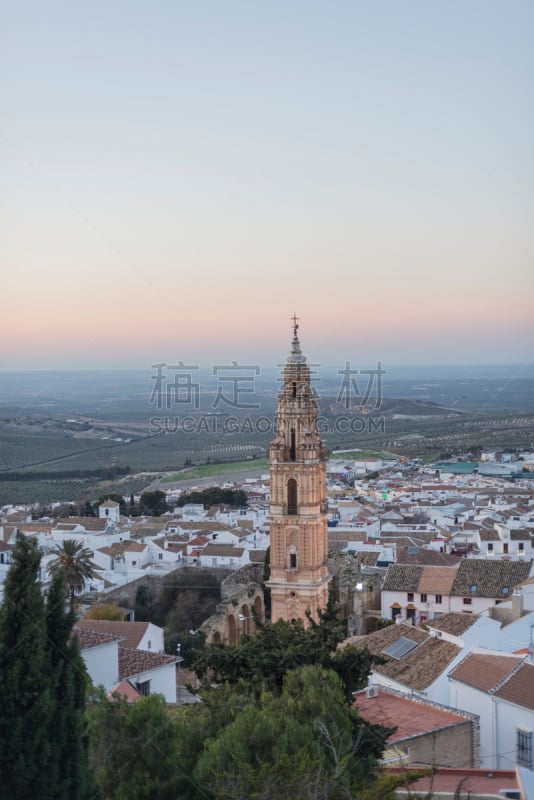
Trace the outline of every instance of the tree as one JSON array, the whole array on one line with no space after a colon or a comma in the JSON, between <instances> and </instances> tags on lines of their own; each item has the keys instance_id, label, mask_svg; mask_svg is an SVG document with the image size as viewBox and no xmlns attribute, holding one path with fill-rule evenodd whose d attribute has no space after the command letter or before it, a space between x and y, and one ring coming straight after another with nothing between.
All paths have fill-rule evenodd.
<instances>
[{"instance_id":1,"label":"tree","mask_svg":"<svg viewBox=\"0 0 534 800\"><path fill-rule=\"evenodd\" d=\"M84 724L86 674L77 641L70 639L74 615L65 610L65 592L61 574L57 573L52 582L46 607L42 597L39 576L41 556L35 541L18 534L13 554L13 563L5 582L5 598L0 610L0 696L2 700L2 711L0 715L0 763L2 767L0 786L0 800L30 797L35 800L82 800L87 797L89 786Z\"/></svg>"},{"instance_id":2,"label":"tree","mask_svg":"<svg viewBox=\"0 0 534 800\"><path fill-rule=\"evenodd\" d=\"M118 503L120 507L120 513L125 515L126 511L126 503L124 497L119 493L114 492L110 492L99 496L97 505L100 505L108 500Z\"/></svg>"},{"instance_id":3,"label":"tree","mask_svg":"<svg viewBox=\"0 0 534 800\"><path fill-rule=\"evenodd\" d=\"M52 715L51 726L54 757L49 761L49 783L53 800L83 800L89 792L88 759L85 715L85 702L88 680L77 637L72 637L72 629L75 619L73 610L67 612L65 606L65 590L62 573L57 573L52 582L46 603L46 624L52 701Z\"/></svg>"},{"instance_id":4,"label":"tree","mask_svg":"<svg viewBox=\"0 0 534 800\"><path fill-rule=\"evenodd\" d=\"M374 659L367 650L348 648L338 652L337 646L345 637L345 622L336 618L333 606L329 604L325 611L319 613L319 622L315 622L309 615L307 628L300 619L293 623L280 620L266 627L256 620L257 631L254 636L244 636L238 646L215 644L208 645L195 659L193 667L202 680L207 681L238 683L241 679L259 694L263 691L280 692L286 675L292 669L306 665L318 665L335 671L343 680L348 700L353 691L363 686Z\"/></svg>"},{"instance_id":5,"label":"tree","mask_svg":"<svg viewBox=\"0 0 534 800\"><path fill-rule=\"evenodd\" d=\"M146 491L141 494L140 501L140 510L142 514L147 514L157 516L159 516L169 510L166 500L166 496L164 492L160 490L156 490L152 491Z\"/></svg>"},{"instance_id":6,"label":"tree","mask_svg":"<svg viewBox=\"0 0 534 800\"><path fill-rule=\"evenodd\" d=\"M59 546L53 548L51 552L57 558L48 566L48 571L51 577L61 573L69 593L71 610L74 610L75 591L81 591L85 580L93 578L96 574L91 558L91 551L75 540L67 539Z\"/></svg>"},{"instance_id":7,"label":"tree","mask_svg":"<svg viewBox=\"0 0 534 800\"><path fill-rule=\"evenodd\" d=\"M207 788L215 798L234 800L252 797L264 800L344 800L352 800L354 791L373 786L375 767L390 730L369 725L359 718L357 713L345 705L341 682L334 672L315 666L307 666L287 672L280 697L267 691L256 701L245 693L244 703L242 687L234 691L234 695L223 699L233 710L232 719L220 726L215 725L193 774L199 784Z\"/></svg>"},{"instance_id":8,"label":"tree","mask_svg":"<svg viewBox=\"0 0 534 800\"><path fill-rule=\"evenodd\" d=\"M5 598L0 611L0 696L2 700L2 711L0 715L0 763L2 767L2 779L0 783L0 799L30 797L34 800L49 797L48 782L49 761L51 757L50 722L52 714L52 697L47 675L47 656L45 611L39 583L40 554L36 542L18 533L13 553L13 564L5 581L4 594Z\"/></svg>"},{"instance_id":9,"label":"tree","mask_svg":"<svg viewBox=\"0 0 534 800\"><path fill-rule=\"evenodd\" d=\"M102 604L98 604L93 606L85 616L85 619L96 620L124 621L124 614L118 606L112 603L106 603Z\"/></svg>"},{"instance_id":10,"label":"tree","mask_svg":"<svg viewBox=\"0 0 534 800\"><path fill-rule=\"evenodd\" d=\"M154 695L131 704L118 697L110 700L103 696L91 705L88 712L90 736L90 762L95 772L97 782L106 800L174 800L184 795L179 792L181 775L177 759L178 738L176 725L172 717L167 711L164 699L159 695Z\"/></svg>"}]
</instances>

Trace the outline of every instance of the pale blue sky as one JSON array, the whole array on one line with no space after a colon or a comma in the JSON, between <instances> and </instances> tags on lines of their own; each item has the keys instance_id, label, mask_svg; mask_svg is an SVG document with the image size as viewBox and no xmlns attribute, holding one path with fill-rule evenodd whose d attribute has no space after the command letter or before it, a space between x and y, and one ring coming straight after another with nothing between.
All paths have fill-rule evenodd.
<instances>
[{"instance_id":1,"label":"pale blue sky","mask_svg":"<svg viewBox=\"0 0 534 800\"><path fill-rule=\"evenodd\" d=\"M20 2L4 8L1 37L2 111L0 126L0 231L6 275L1 367L131 366L179 357L276 357L287 350L290 313L300 313L307 353L325 361L342 340L350 352L391 363L522 362L531 359L534 231L533 2L505 2L293 2Z\"/></svg>"}]
</instances>

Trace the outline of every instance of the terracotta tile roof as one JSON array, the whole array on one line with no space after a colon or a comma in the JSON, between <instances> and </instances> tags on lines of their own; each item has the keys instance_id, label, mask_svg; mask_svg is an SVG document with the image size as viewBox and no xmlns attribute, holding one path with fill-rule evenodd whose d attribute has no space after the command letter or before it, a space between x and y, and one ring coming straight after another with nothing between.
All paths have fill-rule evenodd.
<instances>
[{"instance_id":1,"label":"terracotta tile roof","mask_svg":"<svg viewBox=\"0 0 534 800\"><path fill-rule=\"evenodd\" d=\"M526 541L531 540L532 532L526 529L512 529L510 532L510 540L515 541Z\"/></svg>"},{"instance_id":2,"label":"terracotta tile roof","mask_svg":"<svg viewBox=\"0 0 534 800\"><path fill-rule=\"evenodd\" d=\"M123 637L117 634L89 629L82 625L77 624L73 629L73 633L78 637L81 650L88 649L112 642L121 640Z\"/></svg>"},{"instance_id":3,"label":"terracotta tile roof","mask_svg":"<svg viewBox=\"0 0 534 800\"><path fill-rule=\"evenodd\" d=\"M99 505L99 508L116 508L120 506L120 504L110 499L109 499Z\"/></svg>"},{"instance_id":4,"label":"terracotta tile roof","mask_svg":"<svg viewBox=\"0 0 534 800\"><path fill-rule=\"evenodd\" d=\"M456 636L460 636L472 626L479 618L479 614L465 614L461 612L451 612L435 618L426 623L428 627Z\"/></svg>"},{"instance_id":5,"label":"terracotta tile roof","mask_svg":"<svg viewBox=\"0 0 534 800\"><path fill-rule=\"evenodd\" d=\"M105 531L107 526L107 520L93 517L69 517L68 524L79 525L89 531ZM55 527L59 529L62 525L67 523L58 523Z\"/></svg>"},{"instance_id":6,"label":"terracotta tile roof","mask_svg":"<svg viewBox=\"0 0 534 800\"><path fill-rule=\"evenodd\" d=\"M528 578L532 562L506 561L499 560L493 561L482 559L462 559L459 566L450 594L454 596L473 596L502 599L512 594L513 588ZM475 591L471 591L472 587L476 587Z\"/></svg>"},{"instance_id":7,"label":"terracotta tile roof","mask_svg":"<svg viewBox=\"0 0 534 800\"><path fill-rule=\"evenodd\" d=\"M414 592L418 590L419 583L423 570L423 566L404 564L394 564L389 566L386 575L382 589L385 591L395 591Z\"/></svg>"},{"instance_id":8,"label":"terracotta tile roof","mask_svg":"<svg viewBox=\"0 0 534 800\"><path fill-rule=\"evenodd\" d=\"M406 786L399 787L395 793L400 797L408 796L412 797L414 792L417 796L439 796L444 795L452 797L459 792L457 787L461 786L462 796L469 797L502 798L501 789L518 790L519 786L516 771L493 770L465 769L453 769L439 768L432 771L432 775L420 778ZM386 773L392 775L405 775L407 770L400 768L387 768Z\"/></svg>"},{"instance_id":9,"label":"terracotta tile roof","mask_svg":"<svg viewBox=\"0 0 534 800\"><path fill-rule=\"evenodd\" d=\"M453 678L475 688L485 692L493 693L521 662L524 657L511 655L496 655L489 653L470 653L449 673L449 677Z\"/></svg>"},{"instance_id":10,"label":"terracotta tile roof","mask_svg":"<svg viewBox=\"0 0 534 800\"><path fill-rule=\"evenodd\" d=\"M390 659L384 664L373 666L375 671L416 691L422 691L431 685L444 671L461 650L461 648L445 640L432 637L428 637L426 641L417 647L401 660Z\"/></svg>"},{"instance_id":11,"label":"terracotta tile roof","mask_svg":"<svg viewBox=\"0 0 534 800\"><path fill-rule=\"evenodd\" d=\"M114 558L122 556L127 545L123 542L124 543L116 543L110 546L98 548L98 551L107 555Z\"/></svg>"},{"instance_id":12,"label":"terracotta tile roof","mask_svg":"<svg viewBox=\"0 0 534 800\"><path fill-rule=\"evenodd\" d=\"M209 544L201 551L201 555L213 557L214 556L241 558L244 552L244 548L239 548L229 544Z\"/></svg>"},{"instance_id":13,"label":"terracotta tile roof","mask_svg":"<svg viewBox=\"0 0 534 800\"><path fill-rule=\"evenodd\" d=\"M419 644L423 642L428 638L428 634L424 631L409 624L401 623L391 625L367 635L354 636L347 639L339 645L340 649L352 645L362 649L367 648L372 655L381 655L382 651L402 637L407 638Z\"/></svg>"},{"instance_id":14,"label":"terracotta tile roof","mask_svg":"<svg viewBox=\"0 0 534 800\"><path fill-rule=\"evenodd\" d=\"M525 661L509 678L506 683L494 692L495 696L522 707L534 711L534 663Z\"/></svg>"},{"instance_id":15,"label":"terracotta tile roof","mask_svg":"<svg viewBox=\"0 0 534 800\"><path fill-rule=\"evenodd\" d=\"M418 591L424 593L430 593L448 595L450 591L455 578L458 565L445 567L439 566L424 566L419 583Z\"/></svg>"},{"instance_id":16,"label":"terracotta tile roof","mask_svg":"<svg viewBox=\"0 0 534 800\"><path fill-rule=\"evenodd\" d=\"M163 666L176 663L176 657L132 648L119 645L119 678L124 679Z\"/></svg>"},{"instance_id":17,"label":"terracotta tile roof","mask_svg":"<svg viewBox=\"0 0 534 800\"><path fill-rule=\"evenodd\" d=\"M361 716L370 723L387 727L396 727L396 731L388 739L388 745L397 745L406 740L430 732L466 723L466 716L457 711L448 711L426 702L422 703L378 688L374 697L368 697L366 690L355 692L353 707L357 708Z\"/></svg>"},{"instance_id":18,"label":"terracotta tile roof","mask_svg":"<svg viewBox=\"0 0 534 800\"><path fill-rule=\"evenodd\" d=\"M145 544L137 543L133 542L129 542L125 547L124 552L144 552L148 546Z\"/></svg>"},{"instance_id":19,"label":"terracotta tile roof","mask_svg":"<svg viewBox=\"0 0 534 800\"><path fill-rule=\"evenodd\" d=\"M396 564L403 564L431 565L436 566L453 566L458 564L458 557L427 548L417 548L417 552L414 552L415 548L406 546L400 549L397 553Z\"/></svg>"},{"instance_id":20,"label":"terracotta tile roof","mask_svg":"<svg viewBox=\"0 0 534 800\"><path fill-rule=\"evenodd\" d=\"M108 695L108 699L114 699L112 695L119 695L121 699L126 699L128 703L136 702L142 699L143 696L126 680L122 680L114 687Z\"/></svg>"},{"instance_id":21,"label":"terracotta tile roof","mask_svg":"<svg viewBox=\"0 0 534 800\"><path fill-rule=\"evenodd\" d=\"M481 541L499 541L500 539L499 535L496 529L489 530L481 528L479 531L479 537Z\"/></svg>"},{"instance_id":22,"label":"terracotta tile roof","mask_svg":"<svg viewBox=\"0 0 534 800\"><path fill-rule=\"evenodd\" d=\"M104 633L113 634L121 639L124 645L128 647L136 648L139 644L146 632L150 623L146 622L134 622L102 620L82 619L77 622L77 627Z\"/></svg>"}]
</instances>

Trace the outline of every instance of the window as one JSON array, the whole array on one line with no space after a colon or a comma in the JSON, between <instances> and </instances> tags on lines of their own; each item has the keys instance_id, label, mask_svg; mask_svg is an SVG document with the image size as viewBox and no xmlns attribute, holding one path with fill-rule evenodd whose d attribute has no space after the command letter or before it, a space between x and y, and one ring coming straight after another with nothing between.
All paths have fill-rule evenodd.
<instances>
[{"instance_id":1,"label":"window","mask_svg":"<svg viewBox=\"0 0 534 800\"><path fill-rule=\"evenodd\" d=\"M517 763L522 766L532 770L532 731L526 730L518 727L517 732Z\"/></svg>"},{"instance_id":2,"label":"window","mask_svg":"<svg viewBox=\"0 0 534 800\"><path fill-rule=\"evenodd\" d=\"M290 455L290 460L295 462L296 458L296 443L295 430L291 428L291 434Z\"/></svg>"},{"instance_id":3,"label":"window","mask_svg":"<svg viewBox=\"0 0 534 800\"><path fill-rule=\"evenodd\" d=\"M296 569L297 567L297 554L295 553L290 553L289 556L289 568L292 569Z\"/></svg>"},{"instance_id":4,"label":"window","mask_svg":"<svg viewBox=\"0 0 534 800\"><path fill-rule=\"evenodd\" d=\"M423 603L426 603L427 601L427 594L425 593L421 593L420 597L420 601Z\"/></svg>"},{"instance_id":5,"label":"window","mask_svg":"<svg viewBox=\"0 0 534 800\"><path fill-rule=\"evenodd\" d=\"M435 603L437 604L441 604L442 602L442 595L440 594L436 594L435 597Z\"/></svg>"},{"instance_id":6,"label":"window","mask_svg":"<svg viewBox=\"0 0 534 800\"><path fill-rule=\"evenodd\" d=\"M159 554L158 555L159 560L163 560L163 554L161 553Z\"/></svg>"},{"instance_id":7,"label":"window","mask_svg":"<svg viewBox=\"0 0 534 800\"><path fill-rule=\"evenodd\" d=\"M393 606L391 609L391 617L394 621L401 613L401 608L399 607Z\"/></svg>"},{"instance_id":8,"label":"window","mask_svg":"<svg viewBox=\"0 0 534 800\"><path fill-rule=\"evenodd\" d=\"M297 483L295 479L289 479L287 486L287 511L288 515L297 515Z\"/></svg>"},{"instance_id":9,"label":"window","mask_svg":"<svg viewBox=\"0 0 534 800\"><path fill-rule=\"evenodd\" d=\"M150 695L150 680L146 680L148 681L140 682L136 683L135 687L140 694L147 697Z\"/></svg>"},{"instance_id":10,"label":"window","mask_svg":"<svg viewBox=\"0 0 534 800\"><path fill-rule=\"evenodd\" d=\"M488 552L493 552L493 543L489 542L491 543L488 543Z\"/></svg>"},{"instance_id":11,"label":"window","mask_svg":"<svg viewBox=\"0 0 534 800\"><path fill-rule=\"evenodd\" d=\"M524 550L524 544L523 542L519 542L518 546L519 552L523 552Z\"/></svg>"},{"instance_id":12,"label":"window","mask_svg":"<svg viewBox=\"0 0 534 800\"><path fill-rule=\"evenodd\" d=\"M470 587L470 591L471 593L475 593L477 590L477 584L472 584Z\"/></svg>"},{"instance_id":13,"label":"window","mask_svg":"<svg viewBox=\"0 0 534 800\"><path fill-rule=\"evenodd\" d=\"M409 602L413 602L414 598L414 593L412 592L408 592L407 595L407 601Z\"/></svg>"},{"instance_id":14,"label":"window","mask_svg":"<svg viewBox=\"0 0 534 800\"><path fill-rule=\"evenodd\" d=\"M137 561L135 560L132 561L132 566L135 567L137 565Z\"/></svg>"},{"instance_id":15,"label":"window","mask_svg":"<svg viewBox=\"0 0 534 800\"><path fill-rule=\"evenodd\" d=\"M464 596L463 600L463 604L466 605L468 605L472 603L472 599L469 597L465 598Z\"/></svg>"}]
</instances>

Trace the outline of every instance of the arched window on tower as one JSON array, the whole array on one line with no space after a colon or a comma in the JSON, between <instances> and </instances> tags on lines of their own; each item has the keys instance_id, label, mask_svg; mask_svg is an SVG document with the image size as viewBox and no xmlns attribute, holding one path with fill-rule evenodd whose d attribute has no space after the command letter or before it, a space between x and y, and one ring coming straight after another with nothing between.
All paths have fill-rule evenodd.
<instances>
[{"instance_id":1,"label":"arched window on tower","mask_svg":"<svg viewBox=\"0 0 534 800\"><path fill-rule=\"evenodd\" d=\"M298 562L297 551L295 546L291 546L287 554L287 565L288 569L296 570L298 566Z\"/></svg>"},{"instance_id":2,"label":"arched window on tower","mask_svg":"<svg viewBox=\"0 0 534 800\"><path fill-rule=\"evenodd\" d=\"M297 515L297 483L295 479L289 479L287 485L287 511L288 515Z\"/></svg>"},{"instance_id":3,"label":"arched window on tower","mask_svg":"<svg viewBox=\"0 0 534 800\"><path fill-rule=\"evenodd\" d=\"M296 458L296 439L295 430L293 427L290 434L291 435L290 444L290 460L295 462Z\"/></svg>"},{"instance_id":4,"label":"arched window on tower","mask_svg":"<svg viewBox=\"0 0 534 800\"><path fill-rule=\"evenodd\" d=\"M297 397L297 385L296 381L293 381L292 384L292 397L295 398Z\"/></svg>"}]
</instances>

